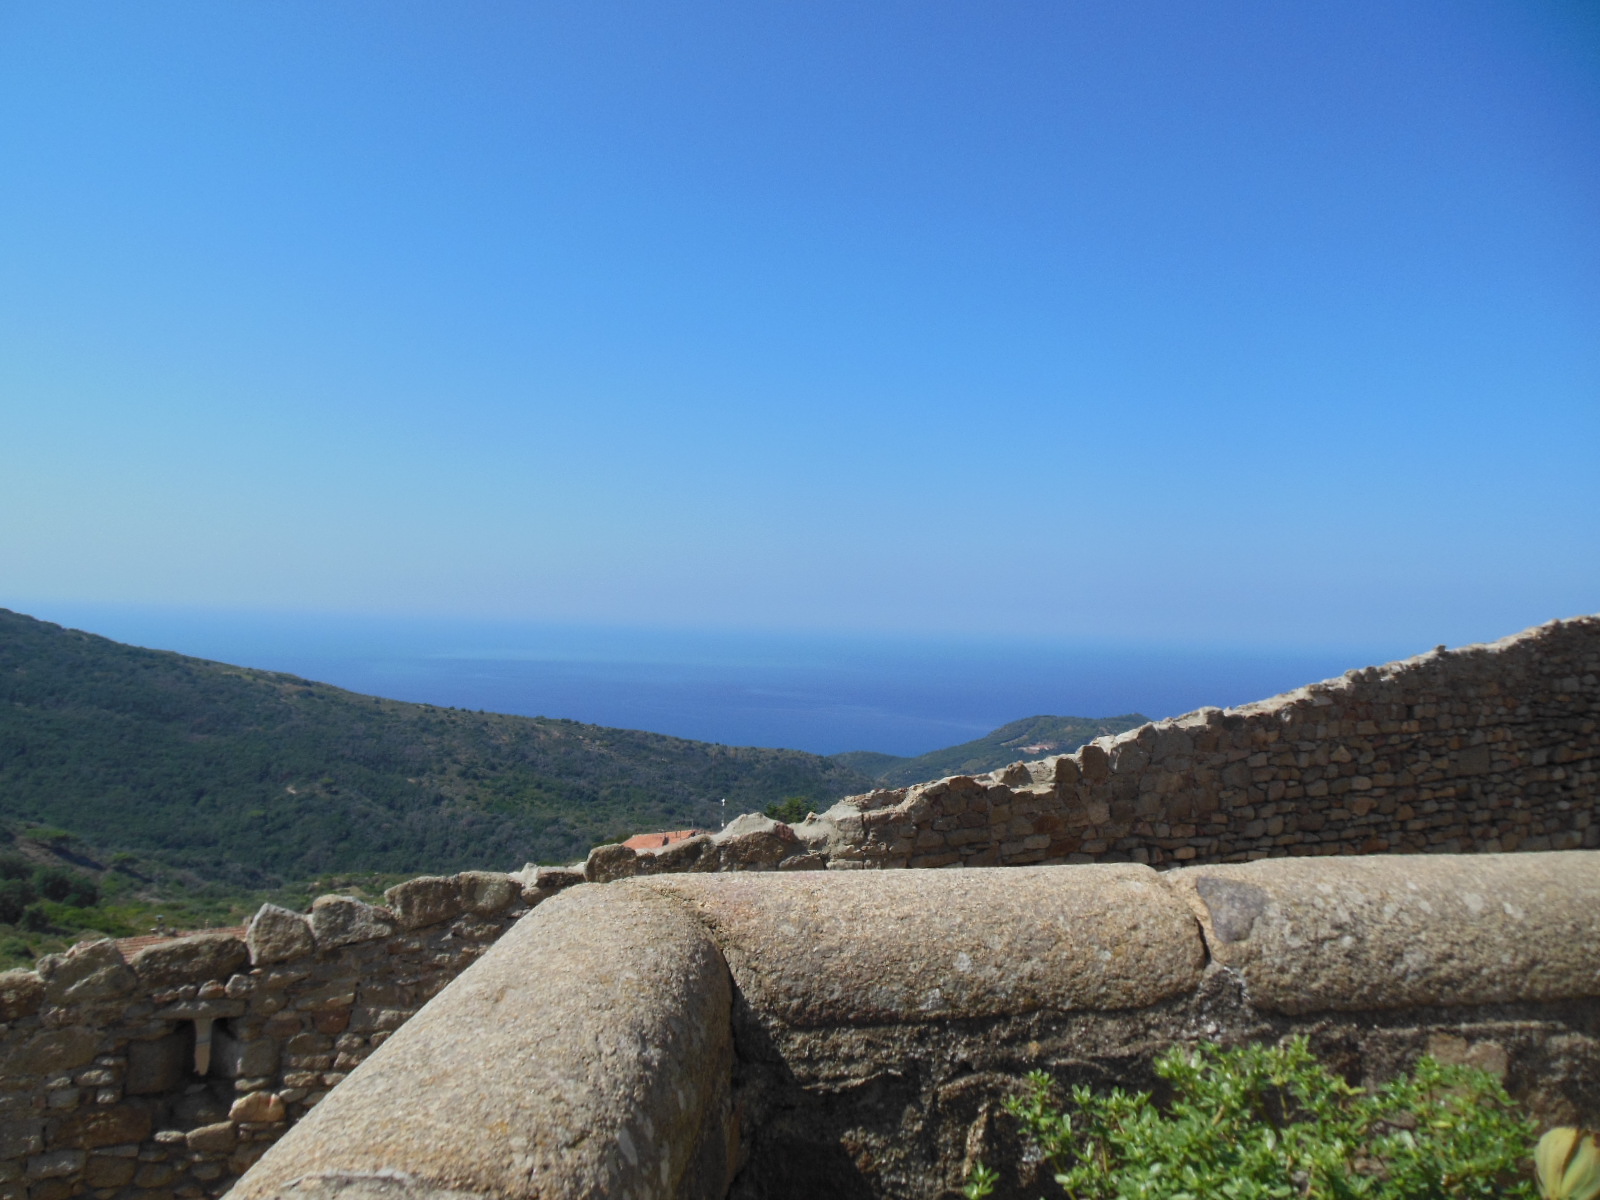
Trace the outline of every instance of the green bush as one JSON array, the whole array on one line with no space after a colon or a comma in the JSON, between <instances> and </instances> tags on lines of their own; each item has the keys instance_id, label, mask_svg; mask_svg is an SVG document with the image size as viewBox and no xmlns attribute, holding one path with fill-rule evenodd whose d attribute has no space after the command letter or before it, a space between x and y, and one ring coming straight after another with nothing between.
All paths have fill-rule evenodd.
<instances>
[{"instance_id":1,"label":"green bush","mask_svg":"<svg viewBox=\"0 0 1600 1200\"><path fill-rule=\"evenodd\" d=\"M813 809L813 802L804 796L793 795L769 805L764 810L765 815L773 819L789 824L802 823Z\"/></svg>"},{"instance_id":2,"label":"green bush","mask_svg":"<svg viewBox=\"0 0 1600 1200\"><path fill-rule=\"evenodd\" d=\"M1370 1092L1351 1086L1318 1063L1302 1037L1281 1046L1177 1048L1156 1062L1155 1069L1171 1086L1172 1098L1163 1111L1149 1095L1072 1089L1073 1113L1062 1112L1049 1076L1035 1071L1007 1105L1073 1200L1291 1200L1436 1200L1477 1197L1534 1197L1536 1193L1524 1170L1534 1132L1494 1077L1475 1069L1421 1058L1414 1073ZM996 1173L974 1170L965 1193L975 1200L993 1192Z\"/></svg>"}]
</instances>

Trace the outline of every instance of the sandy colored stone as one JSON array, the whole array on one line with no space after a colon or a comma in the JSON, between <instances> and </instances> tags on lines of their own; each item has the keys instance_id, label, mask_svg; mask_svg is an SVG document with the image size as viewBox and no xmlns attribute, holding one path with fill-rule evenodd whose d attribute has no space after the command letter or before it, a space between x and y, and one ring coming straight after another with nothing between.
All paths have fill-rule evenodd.
<instances>
[{"instance_id":1,"label":"sandy colored stone","mask_svg":"<svg viewBox=\"0 0 1600 1200\"><path fill-rule=\"evenodd\" d=\"M257 1091L242 1096L235 1100L229 1110L229 1120L237 1122L265 1122L270 1123L283 1121L286 1115L285 1108L279 1096L274 1093L266 1091Z\"/></svg>"},{"instance_id":2,"label":"sandy colored stone","mask_svg":"<svg viewBox=\"0 0 1600 1200\"><path fill-rule=\"evenodd\" d=\"M597 1196L721 1197L727 1188L731 1069L731 996L726 966L712 941L681 904L639 888L579 886L545 901L322 1100L234 1187L234 1200L282 1197L398 1198L447 1194L563 1200Z\"/></svg>"},{"instance_id":3,"label":"sandy colored stone","mask_svg":"<svg viewBox=\"0 0 1600 1200\"><path fill-rule=\"evenodd\" d=\"M1125 865L910 871L744 874L642 878L619 886L677 896L708 925L727 959L740 989L758 1011L792 1025L807 1026L1019 1014L1043 1009L1138 1008L1194 989L1204 965L1204 948L1191 914L1148 867Z\"/></svg>"},{"instance_id":4,"label":"sandy colored stone","mask_svg":"<svg viewBox=\"0 0 1600 1200\"><path fill-rule=\"evenodd\" d=\"M47 1132L47 1144L50 1149L86 1149L140 1142L152 1132L153 1120L150 1109L138 1101L108 1106L85 1107L50 1123Z\"/></svg>"},{"instance_id":5,"label":"sandy colored stone","mask_svg":"<svg viewBox=\"0 0 1600 1200\"><path fill-rule=\"evenodd\" d=\"M68 1028L39 1032L7 1047L0 1061L0 1073L7 1075L43 1075L71 1069L88 1063L94 1056L100 1043L100 1034L94 1030L82 1027Z\"/></svg>"},{"instance_id":6,"label":"sandy colored stone","mask_svg":"<svg viewBox=\"0 0 1600 1200\"><path fill-rule=\"evenodd\" d=\"M38 1010L44 995L44 983L36 971L16 969L0 973L0 1021L9 1022L31 1015Z\"/></svg>"},{"instance_id":7,"label":"sandy colored stone","mask_svg":"<svg viewBox=\"0 0 1600 1200\"><path fill-rule=\"evenodd\" d=\"M510 905L521 891L515 881L506 873L485 871L465 871L456 876L463 906L466 910L479 915L490 915L501 911Z\"/></svg>"},{"instance_id":8,"label":"sandy colored stone","mask_svg":"<svg viewBox=\"0 0 1600 1200\"><path fill-rule=\"evenodd\" d=\"M226 979L249 958L246 942L230 934L204 934L180 938L147 947L135 954L129 964L143 986L149 989L171 988L187 984Z\"/></svg>"},{"instance_id":9,"label":"sandy colored stone","mask_svg":"<svg viewBox=\"0 0 1600 1200\"><path fill-rule=\"evenodd\" d=\"M434 876L421 876L396 885L386 890L384 896L386 904L395 914L402 928L415 929L441 923L459 915L463 909L461 887L456 877Z\"/></svg>"},{"instance_id":10,"label":"sandy colored stone","mask_svg":"<svg viewBox=\"0 0 1600 1200\"><path fill-rule=\"evenodd\" d=\"M720 870L772 870L784 858L808 850L789 825L759 814L743 814L713 837L719 851L718 860Z\"/></svg>"},{"instance_id":11,"label":"sandy colored stone","mask_svg":"<svg viewBox=\"0 0 1600 1200\"><path fill-rule=\"evenodd\" d=\"M585 863L584 874L588 882L605 883L637 874L639 857L633 849L620 843L599 846L592 849Z\"/></svg>"},{"instance_id":12,"label":"sandy colored stone","mask_svg":"<svg viewBox=\"0 0 1600 1200\"><path fill-rule=\"evenodd\" d=\"M124 961L115 941L107 938L77 943L62 954L44 956L38 962L38 971L44 983L43 1004L54 1006L76 1005L114 999L130 992L137 986L137 980Z\"/></svg>"},{"instance_id":13,"label":"sandy colored stone","mask_svg":"<svg viewBox=\"0 0 1600 1200\"><path fill-rule=\"evenodd\" d=\"M258 966L292 959L312 953L316 947L310 923L305 916L273 904L264 904L252 920L247 931L246 940L252 964Z\"/></svg>"},{"instance_id":14,"label":"sandy colored stone","mask_svg":"<svg viewBox=\"0 0 1600 1200\"><path fill-rule=\"evenodd\" d=\"M232 1122L223 1121L204 1126L188 1131L186 1138L187 1147L191 1151L201 1153L228 1153L236 1146L238 1138L237 1128Z\"/></svg>"},{"instance_id":15,"label":"sandy colored stone","mask_svg":"<svg viewBox=\"0 0 1600 1200\"><path fill-rule=\"evenodd\" d=\"M395 916L389 909L372 906L352 897L329 895L317 898L312 905L310 924L317 948L323 950L389 936L395 929Z\"/></svg>"},{"instance_id":16,"label":"sandy colored stone","mask_svg":"<svg viewBox=\"0 0 1600 1200\"><path fill-rule=\"evenodd\" d=\"M1256 1006L1286 1013L1555 1000L1600 995L1600 852L1574 851L1519 855L1440 855L1273 859L1246 864L1193 867L1163 877L1200 919L1214 960L1241 973Z\"/></svg>"}]
</instances>

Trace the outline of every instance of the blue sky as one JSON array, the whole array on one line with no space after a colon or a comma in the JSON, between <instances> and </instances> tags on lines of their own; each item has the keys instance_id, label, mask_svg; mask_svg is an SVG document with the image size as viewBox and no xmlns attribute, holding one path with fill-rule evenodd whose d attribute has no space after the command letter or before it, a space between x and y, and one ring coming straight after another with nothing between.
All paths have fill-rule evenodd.
<instances>
[{"instance_id":1,"label":"blue sky","mask_svg":"<svg viewBox=\"0 0 1600 1200\"><path fill-rule=\"evenodd\" d=\"M1593 5L1548 2L681 3L11 2L0 11L0 604L49 617L53 606L108 604L661 626L1136 640L1266 646L1461 643L1600 607L1600 28Z\"/></svg>"}]
</instances>

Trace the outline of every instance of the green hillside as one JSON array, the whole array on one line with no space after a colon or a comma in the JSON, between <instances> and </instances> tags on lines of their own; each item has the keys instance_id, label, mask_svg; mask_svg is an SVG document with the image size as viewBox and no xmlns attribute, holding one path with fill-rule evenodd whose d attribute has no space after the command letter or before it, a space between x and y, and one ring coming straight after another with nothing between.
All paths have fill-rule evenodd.
<instances>
[{"instance_id":1,"label":"green hillside","mask_svg":"<svg viewBox=\"0 0 1600 1200\"><path fill-rule=\"evenodd\" d=\"M757 809L787 796L803 796L820 808L873 782L843 763L797 751L732 747L561 720L480 713L379 699L294 677L129 646L0 609L0 820L57 826L106 849L134 851L204 878L255 887L337 871L422 872L574 860L599 840L639 830L713 824L726 796L730 813Z\"/></svg>"},{"instance_id":2,"label":"green hillside","mask_svg":"<svg viewBox=\"0 0 1600 1200\"><path fill-rule=\"evenodd\" d=\"M1138 713L1106 718L1035 716L1012 722L974 741L912 757L898 757L870 751L849 752L833 756L834 761L875 779L880 786L903 786L956 774L984 773L1020 760L1034 759L1072 751L1094 738L1135 728L1149 721Z\"/></svg>"}]
</instances>

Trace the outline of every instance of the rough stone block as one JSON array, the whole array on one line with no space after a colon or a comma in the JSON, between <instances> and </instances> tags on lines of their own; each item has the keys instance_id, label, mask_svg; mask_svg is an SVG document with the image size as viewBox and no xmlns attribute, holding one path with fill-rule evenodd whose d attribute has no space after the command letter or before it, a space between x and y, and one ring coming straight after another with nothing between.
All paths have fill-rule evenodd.
<instances>
[{"instance_id":1,"label":"rough stone block","mask_svg":"<svg viewBox=\"0 0 1600 1200\"><path fill-rule=\"evenodd\" d=\"M36 1033L6 1048L0 1063L0 1073L11 1076L24 1075L47 1075L69 1070L84 1065L93 1059L100 1042L98 1031L82 1027L69 1027Z\"/></svg>"},{"instance_id":2,"label":"rough stone block","mask_svg":"<svg viewBox=\"0 0 1600 1200\"><path fill-rule=\"evenodd\" d=\"M211 1073L226 1078L235 1079L270 1075L276 1072L279 1058L279 1046L275 1039L268 1037L245 1039L222 1027L213 1032Z\"/></svg>"},{"instance_id":3,"label":"rough stone block","mask_svg":"<svg viewBox=\"0 0 1600 1200\"><path fill-rule=\"evenodd\" d=\"M26 1174L29 1180L39 1180L57 1178L74 1175L82 1170L86 1162L87 1156L83 1150L59 1150L33 1156L27 1162Z\"/></svg>"},{"instance_id":4,"label":"rough stone block","mask_svg":"<svg viewBox=\"0 0 1600 1200\"><path fill-rule=\"evenodd\" d=\"M257 966L279 962L308 955L315 950L315 943L310 924L306 917L276 905L264 904L253 918L247 930L246 941L252 964Z\"/></svg>"},{"instance_id":5,"label":"rough stone block","mask_svg":"<svg viewBox=\"0 0 1600 1200\"><path fill-rule=\"evenodd\" d=\"M269 1091L256 1091L240 1097L234 1102L229 1111L229 1120L236 1122L253 1122L276 1123L286 1119L286 1110L279 1096Z\"/></svg>"},{"instance_id":6,"label":"rough stone block","mask_svg":"<svg viewBox=\"0 0 1600 1200\"><path fill-rule=\"evenodd\" d=\"M389 936L395 931L395 916L389 909L369 905L352 897L331 895L320 897L314 902L310 916L310 923L317 949L324 950Z\"/></svg>"},{"instance_id":7,"label":"rough stone block","mask_svg":"<svg viewBox=\"0 0 1600 1200\"><path fill-rule=\"evenodd\" d=\"M219 1154L231 1153L237 1143L237 1128L232 1122L224 1121L196 1128L188 1132L185 1139L190 1152Z\"/></svg>"},{"instance_id":8,"label":"rough stone block","mask_svg":"<svg viewBox=\"0 0 1600 1200\"><path fill-rule=\"evenodd\" d=\"M726 965L701 925L677 902L627 886L570 888L518 922L481 962L397 1033L374 1058L323 1098L233 1189L232 1200L257 1200L291 1193L305 1200L329 1200L354 1181L393 1179L397 1165L433 1192L466 1184L479 1195L530 1196L530 1177L544 1196L725 1196L732 1130L732 999Z\"/></svg>"},{"instance_id":9,"label":"rough stone block","mask_svg":"<svg viewBox=\"0 0 1600 1200\"><path fill-rule=\"evenodd\" d=\"M193 1029L183 1029L164 1037L127 1043L127 1067L124 1079L124 1091L131 1095L155 1095L175 1089L189 1074L193 1058Z\"/></svg>"},{"instance_id":10,"label":"rough stone block","mask_svg":"<svg viewBox=\"0 0 1600 1200\"><path fill-rule=\"evenodd\" d=\"M43 1003L53 1006L81 1005L118 998L134 990L137 980L124 961L114 941L109 938L77 943L63 954L45 956L38 961L38 970L45 987Z\"/></svg>"},{"instance_id":11,"label":"rough stone block","mask_svg":"<svg viewBox=\"0 0 1600 1200\"><path fill-rule=\"evenodd\" d=\"M131 1182L139 1165L134 1158L103 1155L91 1155L87 1161L84 1174L84 1184L90 1188L119 1188Z\"/></svg>"},{"instance_id":12,"label":"rough stone block","mask_svg":"<svg viewBox=\"0 0 1600 1200\"><path fill-rule=\"evenodd\" d=\"M742 992L758 1010L793 1026L809 1027L1020 1014L1044 1009L1137 1008L1181 994L1197 986L1205 951L1191 914L1148 867L1121 865L1071 868L975 868L811 874L672 876L642 878L622 886L678 896L710 926Z\"/></svg>"},{"instance_id":13,"label":"rough stone block","mask_svg":"<svg viewBox=\"0 0 1600 1200\"><path fill-rule=\"evenodd\" d=\"M1600 970L1600 855L1585 850L1534 855L1388 856L1261 860L1251 864L1191 867L1163 877L1200 919L1214 960L1243 974L1254 1004L1290 1014L1429 1005L1514 1003L1593 996Z\"/></svg>"},{"instance_id":14,"label":"rough stone block","mask_svg":"<svg viewBox=\"0 0 1600 1200\"><path fill-rule=\"evenodd\" d=\"M519 891L517 884L509 875L499 872L479 871L467 871L457 875L462 903L466 910L479 915L491 915L504 910L518 897Z\"/></svg>"},{"instance_id":15,"label":"rough stone block","mask_svg":"<svg viewBox=\"0 0 1600 1200\"><path fill-rule=\"evenodd\" d=\"M85 1107L49 1123L46 1137L49 1149L85 1149L139 1142L149 1136L153 1128L152 1114L145 1104L134 1102L104 1107L97 1106Z\"/></svg>"},{"instance_id":16,"label":"rough stone block","mask_svg":"<svg viewBox=\"0 0 1600 1200\"><path fill-rule=\"evenodd\" d=\"M136 953L130 964L141 985L150 989L170 988L210 981L226 980L249 956L245 942L229 934L205 934L180 938L150 946Z\"/></svg>"},{"instance_id":17,"label":"rough stone block","mask_svg":"<svg viewBox=\"0 0 1600 1200\"><path fill-rule=\"evenodd\" d=\"M462 888L456 877L432 876L421 876L391 887L383 894L387 905L394 913L401 927L407 929L416 929L445 922L459 915L463 909Z\"/></svg>"},{"instance_id":18,"label":"rough stone block","mask_svg":"<svg viewBox=\"0 0 1600 1200\"><path fill-rule=\"evenodd\" d=\"M31 1015L39 1009L44 995L44 984L37 972L29 970L10 970L0 973L0 1021L11 1022Z\"/></svg>"}]
</instances>

